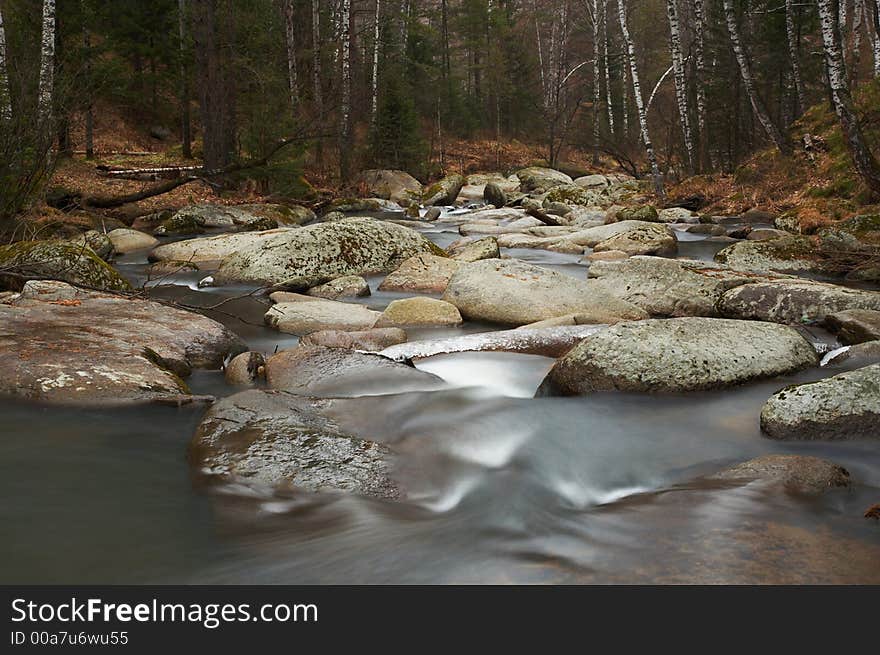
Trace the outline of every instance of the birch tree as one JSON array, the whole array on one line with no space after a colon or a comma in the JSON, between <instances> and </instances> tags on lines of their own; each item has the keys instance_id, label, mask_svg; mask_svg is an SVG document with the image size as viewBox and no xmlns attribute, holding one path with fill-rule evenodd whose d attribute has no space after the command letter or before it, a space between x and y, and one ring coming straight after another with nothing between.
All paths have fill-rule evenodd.
<instances>
[{"instance_id":1,"label":"birch tree","mask_svg":"<svg viewBox=\"0 0 880 655\"><path fill-rule=\"evenodd\" d=\"M592 162L597 167L599 163L600 137L600 127L599 123L600 113L601 86L600 37L601 18L600 17L598 0L589 0L588 9L592 28L593 46L593 154Z\"/></svg>"},{"instance_id":2,"label":"birch tree","mask_svg":"<svg viewBox=\"0 0 880 655\"><path fill-rule=\"evenodd\" d=\"M785 15L787 42L793 80L795 87L797 102L797 108L796 117L806 109L806 103L803 85L800 70L798 46L794 18L794 0L785 0Z\"/></svg>"},{"instance_id":3,"label":"birch tree","mask_svg":"<svg viewBox=\"0 0 880 655\"><path fill-rule=\"evenodd\" d=\"M379 63L380 41L380 0L375 0L374 29L374 35L371 82L371 123L375 123L378 107L378 85ZM405 24L405 20L400 22Z\"/></svg>"},{"instance_id":4,"label":"birch tree","mask_svg":"<svg viewBox=\"0 0 880 655\"><path fill-rule=\"evenodd\" d=\"M676 97L678 109L688 162L688 170L692 172L695 167L695 151L690 122L684 64L682 52L681 40L677 5L675 0L666 0L667 14L670 30L670 39Z\"/></svg>"},{"instance_id":5,"label":"birch tree","mask_svg":"<svg viewBox=\"0 0 880 655\"><path fill-rule=\"evenodd\" d=\"M752 73L749 59L740 38L736 14L732 0L723 0L723 6L729 38L734 55L738 65L742 81L755 117L762 126L766 134L782 154L786 155L790 153L791 149L789 144L770 117L763 102L758 94Z\"/></svg>"},{"instance_id":6,"label":"birch tree","mask_svg":"<svg viewBox=\"0 0 880 655\"><path fill-rule=\"evenodd\" d=\"M352 131L351 112L352 78L350 54L351 46L351 31L350 18L351 0L341 0L340 21L341 42L340 46L341 54L341 76L342 86L340 108L340 172L343 183L347 183L350 173L350 156Z\"/></svg>"},{"instance_id":7,"label":"birch tree","mask_svg":"<svg viewBox=\"0 0 880 655\"><path fill-rule=\"evenodd\" d=\"M295 118L299 104L299 94L297 74L296 55L296 44L294 0L282 0L282 10L284 22L286 49L288 80L288 86L290 101L290 106Z\"/></svg>"},{"instance_id":8,"label":"birch tree","mask_svg":"<svg viewBox=\"0 0 880 655\"><path fill-rule=\"evenodd\" d=\"M615 132L611 78L609 68L608 45L609 40L608 21L607 15L608 9L608 0L602 0L602 8L603 48L604 75L606 90L606 102L609 133L613 136Z\"/></svg>"},{"instance_id":9,"label":"birch tree","mask_svg":"<svg viewBox=\"0 0 880 655\"><path fill-rule=\"evenodd\" d=\"M2 8L0 8L0 120L7 121L11 120L12 116L12 112L10 86L8 76L7 55L5 33L3 21Z\"/></svg>"},{"instance_id":10,"label":"birch tree","mask_svg":"<svg viewBox=\"0 0 880 655\"><path fill-rule=\"evenodd\" d=\"M38 116L41 122L51 119L52 113L55 58L55 27L56 13L55 0L43 0L41 39L41 51L38 96Z\"/></svg>"},{"instance_id":11,"label":"birch tree","mask_svg":"<svg viewBox=\"0 0 880 655\"><path fill-rule=\"evenodd\" d=\"M875 198L880 198L880 166L865 141L856 113L846 78L841 43L841 32L837 21L838 13L835 6L835 0L818 0L818 10L828 82L831 98L852 158L856 169Z\"/></svg>"},{"instance_id":12,"label":"birch tree","mask_svg":"<svg viewBox=\"0 0 880 655\"><path fill-rule=\"evenodd\" d=\"M192 158L192 136L190 104L189 72L187 46L187 7L186 0L178 0L178 39L180 62L180 68L179 72L180 78L181 132L182 154L185 158Z\"/></svg>"},{"instance_id":13,"label":"birch tree","mask_svg":"<svg viewBox=\"0 0 880 655\"><path fill-rule=\"evenodd\" d=\"M705 31L704 8L703 0L694 0L693 4L694 14L694 51L696 70L696 100L698 137L701 150L701 167L707 158L706 154L708 150L708 138L706 121L705 64Z\"/></svg>"},{"instance_id":14,"label":"birch tree","mask_svg":"<svg viewBox=\"0 0 880 655\"><path fill-rule=\"evenodd\" d=\"M619 20L630 71L633 87L633 93L638 115L641 135L651 169L656 194L661 198L665 197L662 179L658 166L656 157L650 137L645 109L642 98L636 62L636 55L633 41L630 35L627 22L627 12L625 0L617 0Z\"/></svg>"}]
</instances>

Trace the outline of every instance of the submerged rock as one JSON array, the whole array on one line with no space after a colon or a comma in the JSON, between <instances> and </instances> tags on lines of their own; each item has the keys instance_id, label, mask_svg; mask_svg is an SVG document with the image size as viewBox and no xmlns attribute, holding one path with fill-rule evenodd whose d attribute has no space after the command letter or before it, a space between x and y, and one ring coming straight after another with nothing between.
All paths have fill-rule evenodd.
<instances>
[{"instance_id":1,"label":"submerged rock","mask_svg":"<svg viewBox=\"0 0 880 655\"><path fill-rule=\"evenodd\" d=\"M749 461L732 466L713 476L718 479L733 480L761 480L780 484L788 490L803 494L821 494L834 489L850 487L852 482L849 471L829 461L810 456L794 455L766 455Z\"/></svg>"},{"instance_id":2,"label":"submerged rock","mask_svg":"<svg viewBox=\"0 0 880 655\"><path fill-rule=\"evenodd\" d=\"M874 364L815 382L787 387L770 398L761 411L761 429L771 438L787 440L836 440L866 438L880 438L880 364Z\"/></svg>"},{"instance_id":3,"label":"submerged rock","mask_svg":"<svg viewBox=\"0 0 880 655\"><path fill-rule=\"evenodd\" d=\"M319 346L374 352L378 352L390 347L407 341L407 334L403 329L393 328L373 328L368 330L347 332L338 330L324 330L310 333L300 339L300 344L304 345Z\"/></svg>"},{"instance_id":4,"label":"submerged rock","mask_svg":"<svg viewBox=\"0 0 880 655\"><path fill-rule=\"evenodd\" d=\"M272 388L303 394L322 396L362 396L434 389L442 386L442 380L432 374L421 371L409 365L397 362L376 354L338 348L301 345L296 348L279 352L268 359L266 366L267 381Z\"/></svg>"},{"instance_id":5,"label":"submerged rock","mask_svg":"<svg viewBox=\"0 0 880 655\"><path fill-rule=\"evenodd\" d=\"M0 287L4 273L12 273L25 278L35 278L54 279L94 289L123 291L131 289L131 285L85 244L76 244L64 241L22 241L0 247Z\"/></svg>"},{"instance_id":6,"label":"submerged rock","mask_svg":"<svg viewBox=\"0 0 880 655\"><path fill-rule=\"evenodd\" d=\"M618 324L587 338L556 363L539 390L541 395L574 395L602 391L656 392L663 393L717 389L744 383L753 380L791 373L818 363L815 349L795 329L775 324L707 318L675 318Z\"/></svg>"},{"instance_id":7,"label":"submerged rock","mask_svg":"<svg viewBox=\"0 0 880 655\"><path fill-rule=\"evenodd\" d=\"M61 282L28 282L18 299L10 304L0 304L0 324L4 325L0 339L0 393L48 402L79 404L108 404L186 399L191 394L182 379L194 368L220 369L226 357L246 350L240 338L218 323L201 315L149 301L75 289Z\"/></svg>"},{"instance_id":8,"label":"submerged rock","mask_svg":"<svg viewBox=\"0 0 880 655\"><path fill-rule=\"evenodd\" d=\"M341 302L292 293L276 292L271 295L272 300L277 303L270 308L264 317L266 324L283 332L300 336L322 330L347 330L356 331L369 329L373 327L381 314L360 304Z\"/></svg>"},{"instance_id":9,"label":"submerged rock","mask_svg":"<svg viewBox=\"0 0 880 655\"><path fill-rule=\"evenodd\" d=\"M347 433L324 413L329 403L278 391L249 390L224 399L210 408L196 430L189 449L190 460L201 474L224 482L239 483L266 491L292 493L298 490L309 492L343 492L388 499L398 499L403 493L391 477L393 465L392 451L386 446Z\"/></svg>"},{"instance_id":10,"label":"submerged rock","mask_svg":"<svg viewBox=\"0 0 880 655\"><path fill-rule=\"evenodd\" d=\"M415 297L392 301L376 322L376 327L415 327L438 326L454 326L459 325L464 321L458 309L453 305L445 301L423 297Z\"/></svg>"},{"instance_id":11,"label":"submerged rock","mask_svg":"<svg viewBox=\"0 0 880 655\"><path fill-rule=\"evenodd\" d=\"M824 324L837 333L840 342L848 345L880 340L880 311L874 310L853 309L826 315Z\"/></svg>"},{"instance_id":12,"label":"submerged rock","mask_svg":"<svg viewBox=\"0 0 880 655\"><path fill-rule=\"evenodd\" d=\"M873 292L806 280L777 280L743 285L726 292L722 297L718 306L722 315L733 318L768 321L792 324L822 321L828 314L850 309L867 309L880 310L880 292Z\"/></svg>"},{"instance_id":13,"label":"submerged rock","mask_svg":"<svg viewBox=\"0 0 880 655\"><path fill-rule=\"evenodd\" d=\"M390 273L380 285L379 289L383 291L394 291L428 293L442 293L447 287L449 280L460 265L458 261L449 258L423 253L410 258L405 261L394 271Z\"/></svg>"},{"instance_id":14,"label":"submerged rock","mask_svg":"<svg viewBox=\"0 0 880 655\"><path fill-rule=\"evenodd\" d=\"M344 275L360 275L391 272L408 258L420 253L446 254L414 229L366 218L351 218L329 223L323 223L287 231L234 252L224 259L215 277L218 282L248 282L278 284L297 278L338 277Z\"/></svg>"},{"instance_id":15,"label":"submerged rock","mask_svg":"<svg viewBox=\"0 0 880 655\"><path fill-rule=\"evenodd\" d=\"M442 299L456 306L466 319L517 326L568 314L579 314L590 317L595 323L607 323L645 318L647 314L636 306L613 297L593 284L570 277L554 271L515 260L491 259L461 265L451 279Z\"/></svg>"}]
</instances>

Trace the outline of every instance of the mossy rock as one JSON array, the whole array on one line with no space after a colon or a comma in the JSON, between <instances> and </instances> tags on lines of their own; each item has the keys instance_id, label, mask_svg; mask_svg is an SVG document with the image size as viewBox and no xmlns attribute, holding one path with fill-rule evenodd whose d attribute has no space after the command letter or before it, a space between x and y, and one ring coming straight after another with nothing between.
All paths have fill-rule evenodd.
<instances>
[{"instance_id":1,"label":"mossy rock","mask_svg":"<svg viewBox=\"0 0 880 655\"><path fill-rule=\"evenodd\" d=\"M131 285L86 245L60 241L23 241L0 247L0 269L26 277L61 280L73 284L101 290L131 290Z\"/></svg>"},{"instance_id":2,"label":"mossy rock","mask_svg":"<svg viewBox=\"0 0 880 655\"><path fill-rule=\"evenodd\" d=\"M177 235L181 236L202 234L206 231L195 214L183 212L178 212L169 218L163 221L161 225L154 230L154 235Z\"/></svg>"},{"instance_id":3,"label":"mossy rock","mask_svg":"<svg viewBox=\"0 0 880 655\"><path fill-rule=\"evenodd\" d=\"M623 208L617 212L616 216L618 221L632 220L648 222L658 222L659 216L655 207L651 205L642 205L640 206Z\"/></svg>"},{"instance_id":4,"label":"mossy rock","mask_svg":"<svg viewBox=\"0 0 880 655\"><path fill-rule=\"evenodd\" d=\"M820 230L818 234L823 248L850 250L875 249L880 247L880 214L867 214L856 216Z\"/></svg>"},{"instance_id":5,"label":"mossy rock","mask_svg":"<svg viewBox=\"0 0 880 655\"><path fill-rule=\"evenodd\" d=\"M572 184L556 186L550 190L544 200L544 206L547 207L549 203L558 202L570 205L576 205L587 206L596 204L597 196L594 192L588 190L578 185Z\"/></svg>"}]
</instances>

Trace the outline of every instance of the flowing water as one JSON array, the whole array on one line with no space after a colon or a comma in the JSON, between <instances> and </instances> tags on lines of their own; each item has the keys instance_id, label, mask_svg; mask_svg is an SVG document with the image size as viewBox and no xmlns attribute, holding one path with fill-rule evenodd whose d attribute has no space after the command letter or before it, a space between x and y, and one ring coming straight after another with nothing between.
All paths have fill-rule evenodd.
<instances>
[{"instance_id":1,"label":"flowing water","mask_svg":"<svg viewBox=\"0 0 880 655\"><path fill-rule=\"evenodd\" d=\"M329 494L280 499L249 496L230 488L203 489L191 476L185 450L203 409L148 407L109 410L60 408L0 400L0 474L5 490L0 501L0 581L7 583L674 583L880 583L880 526L861 517L865 507L880 501L880 450L876 442L780 443L761 437L757 419L764 400L785 384L816 379L844 370L845 363L718 392L666 396L603 394L574 398L531 398L553 361L544 357L503 353L464 353L423 359L418 366L443 378L448 387L437 391L363 397L350 401L344 421L366 426L377 441L391 444L400 455L397 475L409 493L405 503ZM852 490L811 498L789 495L760 483L721 483L708 477L722 467L766 453L808 454L832 459L849 469L857 483ZM197 289L198 274L176 276L151 292L198 308L237 331L253 349L268 352L295 346L297 339L263 327L266 300L241 288ZM505 253L579 277L586 275L580 257L537 250L516 250ZM233 392L218 372L198 371L188 381L195 392L222 396ZM707 259L726 244L689 236L680 254ZM136 283L145 279L145 253L122 257L117 267ZM462 328L418 331L410 339L432 338L493 329L468 323ZM427 235L443 246L458 238L454 226L428 225ZM380 309L402 294L379 293L359 301ZM818 332L811 337L831 346L834 339ZM382 278L369 279L374 290Z\"/></svg>"}]
</instances>

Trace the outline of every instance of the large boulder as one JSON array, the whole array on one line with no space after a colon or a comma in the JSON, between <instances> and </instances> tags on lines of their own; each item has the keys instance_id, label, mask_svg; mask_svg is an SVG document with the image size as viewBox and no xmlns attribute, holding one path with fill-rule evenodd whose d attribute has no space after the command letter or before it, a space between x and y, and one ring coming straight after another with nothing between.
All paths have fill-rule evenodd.
<instances>
[{"instance_id":1,"label":"large boulder","mask_svg":"<svg viewBox=\"0 0 880 655\"><path fill-rule=\"evenodd\" d=\"M794 235L766 241L742 241L734 243L718 252L715 257L715 261L727 265L733 269L747 272L794 271L811 271L822 272L824 267L818 255L815 243L808 237Z\"/></svg>"},{"instance_id":2,"label":"large boulder","mask_svg":"<svg viewBox=\"0 0 880 655\"><path fill-rule=\"evenodd\" d=\"M316 214L310 208L299 205L287 205L263 203L254 203L234 206L236 209L247 212L253 215L275 222L279 227L290 226L300 226L316 220Z\"/></svg>"},{"instance_id":3,"label":"large boulder","mask_svg":"<svg viewBox=\"0 0 880 655\"><path fill-rule=\"evenodd\" d=\"M410 258L403 262L400 267L388 275L378 288L383 291L392 291L426 293L442 293L446 288L450 279L461 264L457 260L423 253Z\"/></svg>"},{"instance_id":4,"label":"large boulder","mask_svg":"<svg viewBox=\"0 0 880 655\"><path fill-rule=\"evenodd\" d=\"M396 345L402 344L407 341L407 334L403 329L390 327L392 328L373 328L368 330L347 332L338 330L324 330L308 334L300 339L300 345L322 346L333 348L341 348L372 352L377 352Z\"/></svg>"},{"instance_id":5,"label":"large boulder","mask_svg":"<svg viewBox=\"0 0 880 655\"><path fill-rule=\"evenodd\" d=\"M810 456L798 455L782 455L776 454L762 456L730 467L712 476L717 479L750 481L757 480L780 485L786 490L801 494L819 495L831 490L850 487L852 482L849 472L844 468L829 461Z\"/></svg>"},{"instance_id":6,"label":"large boulder","mask_svg":"<svg viewBox=\"0 0 880 655\"><path fill-rule=\"evenodd\" d=\"M266 364L267 383L273 388L308 395L335 397L373 395L435 389L443 386L442 379L407 364L393 361L377 354L361 352L347 349L301 345L293 349L282 351L269 358Z\"/></svg>"},{"instance_id":7,"label":"large boulder","mask_svg":"<svg viewBox=\"0 0 880 655\"><path fill-rule=\"evenodd\" d=\"M858 215L824 228L817 233L820 241L825 248L848 251L859 250L875 251L880 247L880 214L872 214L870 215Z\"/></svg>"},{"instance_id":8,"label":"large boulder","mask_svg":"<svg viewBox=\"0 0 880 655\"><path fill-rule=\"evenodd\" d=\"M740 286L726 292L717 305L721 314L731 318L758 320L792 324L822 321L829 314L850 309L865 309L880 310L880 292L862 290L807 280L774 280Z\"/></svg>"},{"instance_id":9,"label":"large boulder","mask_svg":"<svg viewBox=\"0 0 880 655\"><path fill-rule=\"evenodd\" d=\"M677 239L673 231L665 225L647 223L624 232L598 243L594 247L594 252L613 251L619 251L631 255L652 255L672 257L677 253Z\"/></svg>"},{"instance_id":10,"label":"large boulder","mask_svg":"<svg viewBox=\"0 0 880 655\"><path fill-rule=\"evenodd\" d=\"M625 207L618 210L614 216L617 221L633 221L656 222L660 221L657 209L651 205L640 205L638 206Z\"/></svg>"},{"instance_id":11,"label":"large boulder","mask_svg":"<svg viewBox=\"0 0 880 655\"><path fill-rule=\"evenodd\" d=\"M0 247L0 287L3 286L4 273L26 278L54 279L93 289L104 290L131 290L131 285L85 244L76 244L64 241L22 241Z\"/></svg>"},{"instance_id":12,"label":"large boulder","mask_svg":"<svg viewBox=\"0 0 880 655\"><path fill-rule=\"evenodd\" d=\"M152 248L159 243L158 239L146 233L131 229L125 228L119 228L109 232L107 236L112 244L115 251L120 254L125 254L136 251Z\"/></svg>"},{"instance_id":13,"label":"large boulder","mask_svg":"<svg viewBox=\"0 0 880 655\"><path fill-rule=\"evenodd\" d=\"M450 250L450 254L453 259L459 262L472 262L487 259L500 258L501 255L497 238L490 236L472 240L460 244L454 251Z\"/></svg>"},{"instance_id":14,"label":"large boulder","mask_svg":"<svg viewBox=\"0 0 880 655\"><path fill-rule=\"evenodd\" d=\"M463 321L461 314L455 306L445 301L423 297L415 297L392 301L376 322L376 327L401 327L454 326L460 325Z\"/></svg>"},{"instance_id":15,"label":"large boulder","mask_svg":"<svg viewBox=\"0 0 880 655\"><path fill-rule=\"evenodd\" d=\"M564 173L553 169L534 166L522 169L516 172L516 176L519 178L522 191L527 193L539 189L548 191L554 187L562 185L569 185L573 184L572 178Z\"/></svg>"},{"instance_id":16,"label":"large boulder","mask_svg":"<svg viewBox=\"0 0 880 655\"><path fill-rule=\"evenodd\" d=\"M630 258L607 261L593 261L589 270L589 276L596 279L597 286L613 296L639 306L653 316L666 317L704 316L709 317L719 316L717 306L724 293L741 285L768 280L769 278L732 270L725 266L702 261L643 256L635 256Z\"/></svg>"},{"instance_id":17,"label":"large boulder","mask_svg":"<svg viewBox=\"0 0 880 655\"><path fill-rule=\"evenodd\" d=\"M586 189L604 189L610 186L612 182L609 178L604 175L598 174L593 174L575 178L573 183Z\"/></svg>"},{"instance_id":18,"label":"large boulder","mask_svg":"<svg viewBox=\"0 0 880 655\"><path fill-rule=\"evenodd\" d=\"M403 206L408 205L411 201L420 197L422 190L422 184L407 172L398 170L373 169L361 172L357 178L356 183L363 185L368 194L375 197L391 200Z\"/></svg>"},{"instance_id":19,"label":"large boulder","mask_svg":"<svg viewBox=\"0 0 880 655\"><path fill-rule=\"evenodd\" d=\"M78 247L87 246L101 259L108 262L114 253L114 247L112 242L107 234L94 230L90 230L69 240L69 242Z\"/></svg>"},{"instance_id":20,"label":"large boulder","mask_svg":"<svg viewBox=\"0 0 880 655\"><path fill-rule=\"evenodd\" d=\"M490 181L485 184L483 194L483 198L485 202L498 208L504 207L508 203L507 195L501 185L494 181Z\"/></svg>"},{"instance_id":21,"label":"large boulder","mask_svg":"<svg viewBox=\"0 0 880 655\"><path fill-rule=\"evenodd\" d=\"M215 277L217 282L245 282L267 284L283 284L287 281L315 279L322 281L345 275L361 275L391 272L408 258L420 253L446 254L415 230L390 223L367 218L350 218L330 223L322 223L280 233L229 255L223 261Z\"/></svg>"},{"instance_id":22,"label":"large boulder","mask_svg":"<svg viewBox=\"0 0 880 655\"><path fill-rule=\"evenodd\" d=\"M111 404L168 400L185 402L191 393L181 378L188 376L193 368L219 369L227 358L246 349L242 341L222 325L201 315L149 301L81 290L61 282L28 282L18 298L9 303L0 303L0 393L47 402L79 404Z\"/></svg>"},{"instance_id":23,"label":"large boulder","mask_svg":"<svg viewBox=\"0 0 880 655\"><path fill-rule=\"evenodd\" d=\"M280 391L249 390L224 399L210 408L200 423L190 444L189 459L198 472L210 480L248 486L258 491L290 494L298 490L309 492L343 492L388 499L399 498L403 493L391 477L393 458L389 447L351 434L339 426L335 420L327 415L328 401L319 401Z\"/></svg>"},{"instance_id":24,"label":"large boulder","mask_svg":"<svg viewBox=\"0 0 880 655\"><path fill-rule=\"evenodd\" d=\"M599 200L597 194L578 185L570 184L557 185L550 189L544 199L544 207L549 208L552 203L562 203L566 205L584 206L593 205Z\"/></svg>"},{"instance_id":25,"label":"large boulder","mask_svg":"<svg viewBox=\"0 0 880 655\"><path fill-rule=\"evenodd\" d=\"M774 439L793 440L837 440L880 437L880 364L874 364L812 383L790 386L778 392L767 401L761 412L761 427L765 434Z\"/></svg>"},{"instance_id":26,"label":"large boulder","mask_svg":"<svg viewBox=\"0 0 880 655\"><path fill-rule=\"evenodd\" d=\"M880 340L880 311L874 310L852 309L825 315L825 325L836 332L841 343L849 345L872 341Z\"/></svg>"},{"instance_id":27,"label":"large boulder","mask_svg":"<svg viewBox=\"0 0 880 655\"><path fill-rule=\"evenodd\" d=\"M274 218L269 217L265 212L256 213L242 207L207 204L199 204L185 207L177 211L153 231L155 235L186 235L203 233L207 229L251 231L252 230L264 230L278 227L278 221Z\"/></svg>"},{"instance_id":28,"label":"large boulder","mask_svg":"<svg viewBox=\"0 0 880 655\"><path fill-rule=\"evenodd\" d=\"M264 317L266 324L282 332L300 336L322 330L334 330L353 331L366 330L373 327L381 314L360 304L342 302L293 293L277 292L270 295L275 304L267 312Z\"/></svg>"},{"instance_id":29,"label":"large boulder","mask_svg":"<svg viewBox=\"0 0 880 655\"><path fill-rule=\"evenodd\" d=\"M453 205L465 183L464 177L458 174L451 174L428 186L423 191L422 200L422 204L426 206L440 205L439 206Z\"/></svg>"},{"instance_id":30,"label":"large boulder","mask_svg":"<svg viewBox=\"0 0 880 655\"><path fill-rule=\"evenodd\" d=\"M668 393L716 389L744 383L752 380L787 374L817 364L816 350L795 330L785 326L747 321L689 317L624 323L611 327L585 339L557 362L543 383L539 393L546 395L574 395L602 391L616 391Z\"/></svg>"},{"instance_id":31,"label":"large boulder","mask_svg":"<svg viewBox=\"0 0 880 655\"><path fill-rule=\"evenodd\" d=\"M336 220L337 215L344 214L350 212L398 212L402 211L402 207L395 202L381 198L337 198L331 202L328 208L328 212L321 217L321 221L327 221Z\"/></svg>"},{"instance_id":32,"label":"large boulder","mask_svg":"<svg viewBox=\"0 0 880 655\"><path fill-rule=\"evenodd\" d=\"M591 283L573 278L549 269L539 267L515 260L491 259L461 265L450 280L443 299L455 305L466 319L518 326L569 314L578 314L590 319L595 323L612 323L624 320L637 320L648 316L645 312L632 304L615 298Z\"/></svg>"},{"instance_id":33,"label":"large boulder","mask_svg":"<svg viewBox=\"0 0 880 655\"><path fill-rule=\"evenodd\" d=\"M149 255L149 260L155 262L186 262L202 269L218 268L223 259L239 251L245 250L257 244L291 232L292 228L280 228L272 230L240 233L223 234L177 241L159 246L152 250Z\"/></svg>"}]
</instances>

